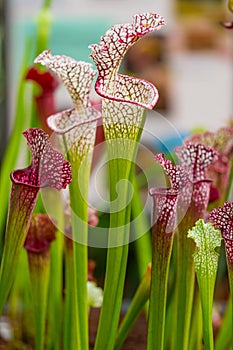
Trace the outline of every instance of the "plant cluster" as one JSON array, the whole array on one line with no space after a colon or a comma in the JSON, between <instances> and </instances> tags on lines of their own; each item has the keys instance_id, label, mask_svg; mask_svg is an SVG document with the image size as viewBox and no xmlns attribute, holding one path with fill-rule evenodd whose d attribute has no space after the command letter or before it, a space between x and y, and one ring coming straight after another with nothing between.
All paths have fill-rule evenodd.
<instances>
[{"instance_id":1,"label":"plant cluster","mask_svg":"<svg viewBox=\"0 0 233 350\"><path fill-rule=\"evenodd\" d=\"M101 307L94 350L120 349L139 314L144 311L148 323L147 350L177 349L201 349L203 343L205 349L229 349L233 344L232 320L233 272L233 205L232 201L233 153L233 128L226 126L215 132L207 132L189 137L181 146L176 147L173 155L155 154L155 160L163 170L168 184L166 188L153 188L148 192L152 198L152 228L149 233L144 231L146 216L142 215L141 202L135 169L136 156L145 119L145 109L154 109L159 96L156 87L147 81L119 73L121 63L128 49L143 36L158 30L166 23L159 14L146 13L134 15L132 23L115 25L107 31L98 44L90 45L91 57L97 69L91 64L62 55L53 55L47 48L48 33L40 30L49 28L49 2L46 2L39 17L35 65L29 69L25 61L19 91L17 115L13 132L1 170L1 196L2 202L0 286L0 312L12 320L20 315L33 314L35 349L89 349L89 307ZM103 293L93 277L93 267L88 259L88 246L90 242L90 225L98 228L97 214L88 204L88 192L97 132L99 127L103 128L108 163L109 211L109 226L107 230L97 230L95 239L108 249ZM137 262L141 280L128 309L119 326L119 320L122 304L131 231L131 219L133 215L138 219L135 229L139 231L140 238L136 240ZM213 314L213 304L219 254L224 258L225 247L230 293L221 327L214 333ZM20 130L27 125L31 126L23 132L31 153L31 164L26 168L12 171L20 151ZM72 99L73 107L57 113L53 95L59 81L63 83ZM90 95L96 74L95 91L101 98L101 111L93 104ZM35 95L35 86L30 85L29 95L34 96L34 104L22 101L28 94L28 80L34 81L41 91ZM10 196L5 233L4 226L9 191ZM53 214L45 212L49 201ZM60 194L61 189L69 188L65 195ZM28 296L28 281L32 292ZM8 183L9 173L12 184Z\"/></svg>"}]
</instances>

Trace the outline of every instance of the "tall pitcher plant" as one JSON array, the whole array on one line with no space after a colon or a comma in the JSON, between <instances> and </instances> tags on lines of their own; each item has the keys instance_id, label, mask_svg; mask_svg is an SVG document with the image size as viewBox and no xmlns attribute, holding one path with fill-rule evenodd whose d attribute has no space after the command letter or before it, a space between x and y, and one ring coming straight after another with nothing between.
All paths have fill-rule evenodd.
<instances>
[{"instance_id":1,"label":"tall pitcher plant","mask_svg":"<svg viewBox=\"0 0 233 350\"><path fill-rule=\"evenodd\" d=\"M149 13L135 15L132 24L122 24L113 26L101 39L99 44L91 45L91 56L99 72L94 90L102 97L102 119L108 155L109 169L110 199L110 227L108 237L108 252L103 302L96 342L96 349L113 348L117 329L121 305L127 261L131 205L131 183L133 178L134 164L137 148L144 122L144 108L153 109L158 99L158 90L150 83L143 80L123 75L118 73L121 62L128 49L139 39L146 34L160 28L165 23L161 16ZM87 247L88 243L87 220L87 213L88 185L92 153L94 145L96 125L100 115L91 105L89 98L92 83L95 73L90 64L83 62L78 62L67 56L54 56L47 50L42 53L35 59L35 63L40 63L53 71L62 81L68 90L74 103L74 108L48 117L48 126L56 133L62 135L67 156L72 166L72 176L73 180L70 186L70 198L73 211L72 220L72 233L74 241L75 281L76 291L75 295L77 338L77 345L84 350L88 348L88 322L86 281L87 277Z\"/></svg>"},{"instance_id":2,"label":"tall pitcher plant","mask_svg":"<svg viewBox=\"0 0 233 350\"><path fill-rule=\"evenodd\" d=\"M68 91L74 103L74 108L69 109L59 113L50 116L47 120L49 126L57 135L61 135L64 150L72 166L72 176L73 180L69 187L70 199L72 214L72 235L73 241L75 294L73 292L76 321L76 332L77 336L76 343L80 349L88 349L89 345L88 336L88 304L87 300L88 254L87 250L88 244L88 193L89 177L93 150L94 146L97 121L100 117L100 113L92 107L89 97L91 86L95 73L90 63L82 62L78 62L67 56L52 55L50 51L46 50L39 55L34 61L43 65L50 69L61 79Z\"/></svg>"},{"instance_id":3,"label":"tall pitcher plant","mask_svg":"<svg viewBox=\"0 0 233 350\"><path fill-rule=\"evenodd\" d=\"M158 93L156 88L149 82L133 77L126 76L118 73L121 62L128 49L139 39L146 34L160 28L165 22L160 15L148 13L133 16L133 24L117 24L107 31L98 44L90 46L92 52L90 56L95 63L98 70L98 76L95 86L95 90L102 98L102 118L108 155L110 194L110 225L108 237L108 248L103 301L95 346L95 349L113 349L119 319L127 262L131 205L131 186L134 169L134 162L140 137L144 122L143 114L144 108L153 109L158 99Z\"/></svg>"}]
</instances>

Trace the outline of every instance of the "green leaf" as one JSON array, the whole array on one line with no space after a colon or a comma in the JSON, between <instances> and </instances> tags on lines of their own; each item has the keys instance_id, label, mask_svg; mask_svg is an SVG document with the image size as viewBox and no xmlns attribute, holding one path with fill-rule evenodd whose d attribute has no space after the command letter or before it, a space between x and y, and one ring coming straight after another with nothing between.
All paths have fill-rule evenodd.
<instances>
[{"instance_id":1,"label":"green leaf","mask_svg":"<svg viewBox=\"0 0 233 350\"><path fill-rule=\"evenodd\" d=\"M205 348L210 350L214 349L213 331L212 324L212 317L213 299L215 282L217 269L218 259L218 254L215 250L215 248L220 246L222 238L220 230L215 228L211 223L204 223L203 219L199 219L196 223L194 227L190 230L189 229L188 237L194 240L197 248L195 253L193 254L195 271L196 271L201 300L202 309L203 327L203 332L204 344Z\"/></svg>"},{"instance_id":2,"label":"green leaf","mask_svg":"<svg viewBox=\"0 0 233 350\"><path fill-rule=\"evenodd\" d=\"M192 229L188 231L188 238L192 238L195 241L197 248L196 252L193 254L194 262L196 273L201 275L210 277L211 276L215 276L217 267L218 259L218 254L215 250L216 247L220 247L222 238L220 230L215 228L211 223L204 223L203 219L199 219L196 223Z\"/></svg>"}]
</instances>

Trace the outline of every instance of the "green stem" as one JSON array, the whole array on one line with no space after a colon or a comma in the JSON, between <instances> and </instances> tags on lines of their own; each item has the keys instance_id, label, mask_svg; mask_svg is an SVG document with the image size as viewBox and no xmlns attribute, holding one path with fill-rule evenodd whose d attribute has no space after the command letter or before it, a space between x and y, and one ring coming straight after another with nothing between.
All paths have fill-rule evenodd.
<instances>
[{"instance_id":1,"label":"green stem","mask_svg":"<svg viewBox=\"0 0 233 350\"><path fill-rule=\"evenodd\" d=\"M176 293L177 302L176 317L177 317L175 325L176 329L175 334L175 341L173 345L173 349L188 350L189 337L191 317L192 311L192 304L194 292L194 286L195 278L194 265L192 255L194 251L195 243L191 240L187 239L187 230L191 225L186 226L186 221L184 218L181 224L180 223L177 239L177 270Z\"/></svg>"},{"instance_id":2,"label":"green stem","mask_svg":"<svg viewBox=\"0 0 233 350\"><path fill-rule=\"evenodd\" d=\"M110 226L108 240L107 264L106 269L103 302L100 317L95 346L95 350L109 349L113 349L119 318L123 293L124 283L127 263L130 222L131 202L130 193L134 167L133 163L138 145L135 141L120 138L107 141L109 162L110 204Z\"/></svg>"},{"instance_id":3,"label":"green stem","mask_svg":"<svg viewBox=\"0 0 233 350\"><path fill-rule=\"evenodd\" d=\"M65 294L64 317L64 331L63 346L64 350L76 350L77 348L76 338L75 331L75 309L73 303L74 297L75 299L74 292L75 287L74 284L74 271L73 248L73 243L68 237L65 241Z\"/></svg>"},{"instance_id":4,"label":"green stem","mask_svg":"<svg viewBox=\"0 0 233 350\"><path fill-rule=\"evenodd\" d=\"M19 303L22 303L25 307L24 311L28 307L24 305L29 302L31 307L31 298L30 291L24 287L28 286L29 280L29 271L28 267L27 254L25 249L23 249L21 254L20 255L19 263L18 263L16 275L15 280L12 287L11 292L8 299L8 304L7 313L10 319L15 319L19 318L20 311L19 307ZM30 299L30 303L29 300L25 301L25 299ZM25 294L27 295L25 298Z\"/></svg>"},{"instance_id":5,"label":"green stem","mask_svg":"<svg viewBox=\"0 0 233 350\"><path fill-rule=\"evenodd\" d=\"M225 196L225 201L226 201L230 200L231 192L232 192L233 180L233 156L231 159L231 168L229 177L228 184Z\"/></svg>"},{"instance_id":6,"label":"green stem","mask_svg":"<svg viewBox=\"0 0 233 350\"><path fill-rule=\"evenodd\" d=\"M13 183L12 187L8 218L5 241L2 260L1 262L0 279L0 314L2 314L3 309L15 277L16 270L27 232L31 217L37 197L39 189L34 188L30 188L30 186L22 185L14 185Z\"/></svg>"},{"instance_id":7,"label":"green stem","mask_svg":"<svg viewBox=\"0 0 233 350\"><path fill-rule=\"evenodd\" d=\"M151 281L151 266L148 266L146 273L145 273L141 282L132 300L129 308L126 313L118 331L116 338L114 349L115 350L116 350L120 349L123 343L135 322L143 308L146 302L148 301L149 297Z\"/></svg>"},{"instance_id":8,"label":"green stem","mask_svg":"<svg viewBox=\"0 0 233 350\"><path fill-rule=\"evenodd\" d=\"M72 230L74 262L74 272L75 289L74 298L75 296L74 307L76 307L76 316L77 338L78 349L86 350L89 349L88 330L88 313L87 290L88 268L88 193L88 189L90 169L90 156L87 155L82 164L78 162L72 165L72 172L73 180L70 186L70 200L72 212Z\"/></svg>"},{"instance_id":9,"label":"green stem","mask_svg":"<svg viewBox=\"0 0 233 350\"><path fill-rule=\"evenodd\" d=\"M56 218L56 222L57 226L61 231L56 231L56 239L51 246L50 251L50 275L49 284L48 307L48 349L58 350L60 347L62 334L63 316L63 298L62 294L63 284L63 244L64 238L63 234L64 222L64 210L61 195L61 193L50 188L46 188L41 191L43 195L42 198L46 198L46 211L51 218Z\"/></svg>"},{"instance_id":10,"label":"green stem","mask_svg":"<svg viewBox=\"0 0 233 350\"><path fill-rule=\"evenodd\" d=\"M37 31L36 40L37 38L36 45L36 56L42 52L44 50L48 48L48 43L50 36L51 27L52 21L52 16L50 10L51 2L53 1L49 0L44 0L44 4L43 4L42 8L37 17Z\"/></svg>"},{"instance_id":11,"label":"green stem","mask_svg":"<svg viewBox=\"0 0 233 350\"><path fill-rule=\"evenodd\" d=\"M213 350L214 348L213 334L212 319L213 296L214 284L209 278L205 278L205 281L200 281L200 278L198 278L199 282L200 293L201 299L202 308L203 326L203 333L204 343L205 349Z\"/></svg>"},{"instance_id":12,"label":"green stem","mask_svg":"<svg viewBox=\"0 0 233 350\"><path fill-rule=\"evenodd\" d=\"M233 334L233 267L231 263L229 261L228 263L228 273L230 289L231 299L231 332L229 333ZM232 335L231 344L231 349L233 350L233 337Z\"/></svg>"},{"instance_id":13,"label":"green stem","mask_svg":"<svg viewBox=\"0 0 233 350\"><path fill-rule=\"evenodd\" d=\"M164 346L164 340L165 320L166 310L167 290L168 276L169 266L172 248L173 238L173 234L165 233L163 235L156 233L156 225L154 225L152 232L152 245L153 249L152 256L152 265L151 288L150 296L149 313L148 338L147 350L163 350Z\"/></svg>"},{"instance_id":14,"label":"green stem","mask_svg":"<svg viewBox=\"0 0 233 350\"><path fill-rule=\"evenodd\" d=\"M32 295L32 299L34 310L35 324L36 350L44 350L44 340L45 326L47 306L47 299L49 279L49 261L50 259L48 251L43 252L45 253L40 254L28 252L28 258L30 277L30 282Z\"/></svg>"},{"instance_id":15,"label":"green stem","mask_svg":"<svg viewBox=\"0 0 233 350\"><path fill-rule=\"evenodd\" d=\"M63 320L62 297L62 283L63 275L62 271L63 267L63 234L60 232L56 232L56 239L53 243L50 250L50 276L49 285L48 308L48 328L49 338L48 340L49 344L49 348L56 350L60 349L61 337L62 328Z\"/></svg>"},{"instance_id":16,"label":"green stem","mask_svg":"<svg viewBox=\"0 0 233 350\"><path fill-rule=\"evenodd\" d=\"M52 4L52 0L44 0L43 7L43 8L47 9L50 8L51 4Z\"/></svg>"},{"instance_id":17,"label":"green stem","mask_svg":"<svg viewBox=\"0 0 233 350\"><path fill-rule=\"evenodd\" d=\"M13 123L12 131L4 156L1 166L0 179L0 187L1 209L0 232L0 253L3 249L4 239L4 235L5 219L7 214L7 210L9 197L10 188L11 184L9 176L10 172L14 169L19 154L21 149L21 132L25 129L28 122L28 111L27 107L25 103L25 98L26 92L28 88L24 79L25 73L29 63L30 49L31 41L28 40L25 46L24 55L21 66L20 76L18 90L17 94L16 109L14 124Z\"/></svg>"},{"instance_id":18,"label":"green stem","mask_svg":"<svg viewBox=\"0 0 233 350\"><path fill-rule=\"evenodd\" d=\"M232 340L232 319L231 321L232 315L232 300L231 296L228 300L225 311L223 322L220 329L217 334L215 345L215 350L226 350L230 348Z\"/></svg>"},{"instance_id":19,"label":"green stem","mask_svg":"<svg viewBox=\"0 0 233 350\"><path fill-rule=\"evenodd\" d=\"M194 300L192 310L192 315L191 322L192 326L190 331L189 348L191 350L201 350L202 348L202 316L201 303L200 298L199 291L196 284L194 295Z\"/></svg>"},{"instance_id":20,"label":"green stem","mask_svg":"<svg viewBox=\"0 0 233 350\"><path fill-rule=\"evenodd\" d=\"M196 244L196 250L193 256L195 269L199 288L202 309L203 331L204 345L205 349L214 350L214 345L212 319L213 299L215 282L216 278L218 262L218 255L214 248L221 246L221 242L222 238L220 230L214 228L211 223L204 223L203 219L199 219L194 226L188 233L188 238L192 238Z\"/></svg>"},{"instance_id":21,"label":"green stem","mask_svg":"<svg viewBox=\"0 0 233 350\"><path fill-rule=\"evenodd\" d=\"M134 125L120 120L117 124L114 119L121 116L125 117L124 104L103 99L102 114L104 127L105 137L107 144L109 167L110 201L110 225L108 239L108 247L106 268L104 290L103 301L94 350L113 349L118 325L122 301L127 262L130 227L131 203L131 185L134 173L134 161L136 157L138 142L140 138L144 121L143 109L133 106L128 112L132 120L138 121Z\"/></svg>"},{"instance_id":22,"label":"green stem","mask_svg":"<svg viewBox=\"0 0 233 350\"><path fill-rule=\"evenodd\" d=\"M134 179L134 192L132 200L132 215L134 222L134 233L136 237L135 243L134 243L136 254L139 274L140 281L143 276L148 265L151 260L151 237L149 228L146 215L143 212L143 207L138 184L136 177Z\"/></svg>"}]
</instances>

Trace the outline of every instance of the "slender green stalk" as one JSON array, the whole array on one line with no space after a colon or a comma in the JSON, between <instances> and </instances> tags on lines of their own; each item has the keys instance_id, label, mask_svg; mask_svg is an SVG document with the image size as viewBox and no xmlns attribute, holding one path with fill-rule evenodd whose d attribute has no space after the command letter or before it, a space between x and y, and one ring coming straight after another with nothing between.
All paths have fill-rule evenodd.
<instances>
[{"instance_id":1,"label":"slender green stalk","mask_svg":"<svg viewBox=\"0 0 233 350\"><path fill-rule=\"evenodd\" d=\"M194 260L195 269L197 277L200 294L202 308L203 326L203 334L205 350L206 349L214 350L213 328L212 323L213 296L217 270L218 259L218 255L215 250L216 247L221 246L221 242L222 238L221 235L220 230L214 228L211 223L206 223L201 219L197 221L195 226L190 230L189 229L188 237L192 238L196 243L197 249L193 256Z\"/></svg>"},{"instance_id":2,"label":"slender green stalk","mask_svg":"<svg viewBox=\"0 0 233 350\"><path fill-rule=\"evenodd\" d=\"M109 167L110 201L110 225L108 239L107 263L106 267L103 302L100 317L95 346L95 350L100 350L105 349L112 350L114 347L114 343L118 325L123 294L125 276L127 263L130 226L131 204L133 192L131 187L133 182L134 170L134 161L136 156L138 145L142 130L142 126L144 122L143 111L141 108L130 106L128 112L132 119L137 120L137 124L131 126L126 123L119 122L117 128L112 121L107 119L115 116L120 116L125 113L123 104L110 101L103 100L103 116L105 131L105 136L107 144Z\"/></svg>"},{"instance_id":3,"label":"slender green stalk","mask_svg":"<svg viewBox=\"0 0 233 350\"><path fill-rule=\"evenodd\" d=\"M228 273L230 289L231 299L231 332L229 333L233 334L233 268L232 264L228 262ZM233 350L233 337L232 335L231 342L231 349Z\"/></svg>"},{"instance_id":4,"label":"slender green stalk","mask_svg":"<svg viewBox=\"0 0 233 350\"><path fill-rule=\"evenodd\" d=\"M177 267L176 296L176 314L177 320L175 325L176 329L175 333L175 337L173 345L173 349L188 350L189 337L191 317L192 311L192 304L194 292L194 286L195 278L194 265L192 255L194 251L194 242L187 239L187 229L191 226L187 221L185 217L179 226L179 231L177 237Z\"/></svg>"},{"instance_id":5,"label":"slender green stalk","mask_svg":"<svg viewBox=\"0 0 233 350\"><path fill-rule=\"evenodd\" d=\"M233 181L233 156L231 159L231 168L229 178L228 184L225 197L225 201L231 200L230 198L232 193Z\"/></svg>"},{"instance_id":6,"label":"slender green stalk","mask_svg":"<svg viewBox=\"0 0 233 350\"><path fill-rule=\"evenodd\" d=\"M59 230L56 234L56 239L51 247L50 252L50 275L49 284L48 307L48 332L49 336L48 343L48 347L52 349L60 349L60 346L62 337L63 315L62 296L63 274L63 234Z\"/></svg>"},{"instance_id":7,"label":"slender green stalk","mask_svg":"<svg viewBox=\"0 0 233 350\"><path fill-rule=\"evenodd\" d=\"M42 254L28 252L28 258L30 277L30 281L32 296L32 301L34 309L35 323L35 335L36 339L35 348L37 350L44 350L44 343L45 325L47 310L47 297L49 281L49 253L50 252L46 251Z\"/></svg>"},{"instance_id":8,"label":"slender green stalk","mask_svg":"<svg viewBox=\"0 0 233 350\"><path fill-rule=\"evenodd\" d=\"M228 300L225 311L224 316L224 318L220 328L217 334L215 344L215 350L225 350L230 349L232 341L232 300L231 296Z\"/></svg>"},{"instance_id":9,"label":"slender green stalk","mask_svg":"<svg viewBox=\"0 0 233 350\"><path fill-rule=\"evenodd\" d=\"M129 308L126 313L122 322L120 325L116 338L114 349L115 350L116 350L120 349L123 343L135 322L137 318L142 310L146 302L148 301L150 292L151 278L151 265L149 265L137 290L132 300Z\"/></svg>"},{"instance_id":10,"label":"slender green stalk","mask_svg":"<svg viewBox=\"0 0 233 350\"><path fill-rule=\"evenodd\" d=\"M217 228L221 230L222 236L225 242L225 249L227 261L228 273L228 278L230 287L231 309L231 333L232 335L233 323L233 304L232 300L233 296L233 253L232 255L233 247L233 241L232 237L233 231L233 202L225 202L223 206L219 208L215 208L210 212L209 217L210 222L214 224ZM231 342L231 347L233 350L233 336ZM229 323L228 319L227 320Z\"/></svg>"},{"instance_id":11,"label":"slender green stalk","mask_svg":"<svg viewBox=\"0 0 233 350\"><path fill-rule=\"evenodd\" d=\"M197 285L195 285L194 298L192 312L191 324L192 326L190 331L189 348L191 350L201 350L202 348L202 328L203 330L202 323L202 313L200 296L199 291L197 287Z\"/></svg>"},{"instance_id":12,"label":"slender green stalk","mask_svg":"<svg viewBox=\"0 0 233 350\"><path fill-rule=\"evenodd\" d=\"M50 217L56 218L56 224L60 231L56 231L56 239L51 246L50 251L50 272L49 283L48 306L48 325L47 323L48 331L48 344L47 348L55 350L60 348L62 336L63 316L63 246L64 236L63 232L64 222L64 210L62 201L60 193L56 191L47 188L42 190L42 199L45 199L45 204L46 210Z\"/></svg>"},{"instance_id":13,"label":"slender green stalk","mask_svg":"<svg viewBox=\"0 0 233 350\"><path fill-rule=\"evenodd\" d=\"M21 147L20 148L21 143L22 131L25 129L29 119L28 114L28 109L25 103L25 99L26 91L28 94L28 89L24 80L25 73L29 63L30 49L31 41L28 40L25 46L24 55L21 66L19 83L17 95L16 108L15 118L13 126L12 131L4 156L1 166L0 179L0 187L1 209L0 232L0 252L2 252L4 240L4 231L5 219L7 216L7 211L9 196L10 188L11 184L9 176L10 172L14 169Z\"/></svg>"},{"instance_id":14,"label":"slender green stalk","mask_svg":"<svg viewBox=\"0 0 233 350\"><path fill-rule=\"evenodd\" d=\"M27 252L30 282L32 298L32 303L34 310L36 350L40 350L44 349L44 342L45 328L47 316L47 300L49 283L50 265L50 244L55 238L55 234L57 230L56 226L51 221L48 215L37 213L32 218L27 234L24 246Z\"/></svg>"},{"instance_id":15,"label":"slender green stalk","mask_svg":"<svg viewBox=\"0 0 233 350\"><path fill-rule=\"evenodd\" d=\"M3 161L1 165L0 182L1 213L0 228L0 253L2 253L4 241L4 229L5 221L4 217L6 217L10 188L9 173L14 169L19 153L21 149L20 144L22 131L28 126L32 125L36 126L35 119L35 112L31 104L33 94L33 90L31 86L29 86L25 80L25 73L30 64L31 51L32 43L32 39L27 39L25 46L24 54L21 67L17 96L15 118L14 123ZM51 20L49 12L49 8L51 1L45 1L44 8L42 8L38 18L38 31L36 39L37 43L37 47L36 51L39 52L47 48L48 41L50 33Z\"/></svg>"},{"instance_id":16,"label":"slender green stalk","mask_svg":"<svg viewBox=\"0 0 233 350\"><path fill-rule=\"evenodd\" d=\"M166 233L162 236L156 232L155 225L152 230L152 245L153 249L152 256L152 266L151 289L150 296L149 315L148 338L147 350L163 350L164 344L165 317L166 313L167 287L169 266L172 248L173 238L173 234Z\"/></svg>"},{"instance_id":17,"label":"slender green stalk","mask_svg":"<svg viewBox=\"0 0 233 350\"><path fill-rule=\"evenodd\" d=\"M73 243L74 265L75 297L74 304L76 308L76 328L78 349L89 349L88 330L88 313L87 290L88 266L88 193L88 189L90 169L90 156L87 156L83 161L82 166L77 162L72 168L72 174L73 180L70 186L70 200L72 212L72 231Z\"/></svg>"},{"instance_id":18,"label":"slender green stalk","mask_svg":"<svg viewBox=\"0 0 233 350\"><path fill-rule=\"evenodd\" d=\"M29 186L21 185L13 185L9 210L5 242L1 264L0 277L0 315L2 312L6 301L14 280L17 266L26 236L28 227L33 209L34 208L39 189L33 189Z\"/></svg>"},{"instance_id":19,"label":"slender green stalk","mask_svg":"<svg viewBox=\"0 0 233 350\"><path fill-rule=\"evenodd\" d=\"M44 3L37 17L37 25L36 46L36 55L40 54L42 51L48 48L48 43L50 36L51 27L52 21L52 16L50 11L50 7L52 2L52 0L44 0Z\"/></svg>"},{"instance_id":20,"label":"slender green stalk","mask_svg":"<svg viewBox=\"0 0 233 350\"><path fill-rule=\"evenodd\" d=\"M68 237L65 241L65 284L64 319L64 329L63 346L64 350L76 350L77 348L76 338L75 331L76 330L75 323L75 309L73 304L75 287L74 284L74 272L73 249L73 243Z\"/></svg>"},{"instance_id":21,"label":"slender green stalk","mask_svg":"<svg viewBox=\"0 0 233 350\"><path fill-rule=\"evenodd\" d=\"M110 191L111 207L110 224L108 245L107 262L103 302L101 312L95 347L96 350L105 349L114 349L114 342L118 324L121 306L127 262L130 221L129 181L131 180L132 172L132 163L126 159L115 158L109 162L110 184ZM120 181L122 186L119 186L119 193L116 192L116 189L119 184Z\"/></svg>"},{"instance_id":22,"label":"slender green stalk","mask_svg":"<svg viewBox=\"0 0 233 350\"><path fill-rule=\"evenodd\" d=\"M134 231L135 236L140 238L135 240L134 246L135 248L137 260L140 281L146 271L145 270L152 258L151 253L152 248L151 245L151 235L149 229L146 215L144 215L142 202L136 176L135 175L134 182L134 191L132 201L132 219L135 220Z\"/></svg>"},{"instance_id":23,"label":"slender green stalk","mask_svg":"<svg viewBox=\"0 0 233 350\"><path fill-rule=\"evenodd\" d=\"M12 287L11 292L8 299L8 313L9 317L13 319L17 319L19 312L19 303L21 303L25 304L24 295L26 293L30 294L25 286L28 286L29 280L28 263L27 258L26 251L23 249L21 253L17 269L16 276L15 280Z\"/></svg>"},{"instance_id":24,"label":"slender green stalk","mask_svg":"<svg viewBox=\"0 0 233 350\"><path fill-rule=\"evenodd\" d=\"M52 4L52 0L44 0L43 7L44 8L50 8L51 4Z\"/></svg>"},{"instance_id":25,"label":"slender green stalk","mask_svg":"<svg viewBox=\"0 0 233 350\"><path fill-rule=\"evenodd\" d=\"M152 272L149 311L149 316L148 335L147 350L162 350L164 347L165 325L165 321L167 301L168 275L171 255L175 228L175 224L177 212L177 206L180 183L178 180L183 178L184 184L187 179L182 168L177 166L172 165L171 161L165 158L163 154L158 154L155 158L156 161L160 163L169 179L171 186L170 188L151 189L150 193L153 197L153 208L152 247Z\"/></svg>"}]
</instances>

